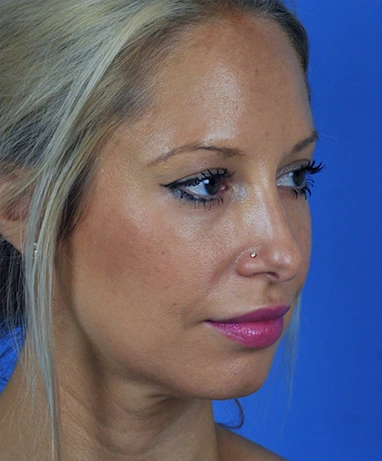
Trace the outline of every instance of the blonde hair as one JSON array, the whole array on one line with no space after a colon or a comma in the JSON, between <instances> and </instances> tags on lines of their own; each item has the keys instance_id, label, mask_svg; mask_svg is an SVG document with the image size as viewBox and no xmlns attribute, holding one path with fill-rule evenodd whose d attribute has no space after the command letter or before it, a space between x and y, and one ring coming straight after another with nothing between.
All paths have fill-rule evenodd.
<instances>
[{"instance_id":1,"label":"blonde hair","mask_svg":"<svg viewBox=\"0 0 382 461\"><path fill-rule=\"evenodd\" d=\"M68 234L78 218L90 187L97 162L97 151L101 143L122 121L133 120L149 105L156 69L163 64L181 38L197 24L213 20L234 11L275 20L287 34L299 58L305 76L308 68L308 44L305 30L293 14L278 0L0 0L0 178L13 178L0 198L0 210L10 209L26 197L28 201L27 224L22 256L0 235L0 287L5 295L0 305L0 323L6 323L9 330L22 322L28 332L26 348L30 355L37 355L39 373L46 392L52 431L52 459L59 459L58 437L59 431L55 381L52 324L52 286L56 245ZM31 369L29 373L32 390L37 370Z\"/></svg>"}]
</instances>

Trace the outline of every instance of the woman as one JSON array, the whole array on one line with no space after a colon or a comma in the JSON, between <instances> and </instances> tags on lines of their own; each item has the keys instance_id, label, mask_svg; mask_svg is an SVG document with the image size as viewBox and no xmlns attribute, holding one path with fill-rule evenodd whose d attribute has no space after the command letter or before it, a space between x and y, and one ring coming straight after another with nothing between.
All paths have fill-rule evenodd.
<instances>
[{"instance_id":1,"label":"woman","mask_svg":"<svg viewBox=\"0 0 382 461\"><path fill-rule=\"evenodd\" d=\"M1 187L0 220L3 297L2 301L3 331L12 331L22 323L25 339L18 366L0 398L0 460L174 460L191 461L274 460L282 458L214 424L210 400L234 398L256 392L265 381L276 347L292 316L308 271L310 247L309 195L312 175L321 169L311 160L317 135L311 116L307 81L308 47L305 32L296 18L278 0L159 0L135 1L16 0L0 2L1 56Z\"/></svg>"}]
</instances>

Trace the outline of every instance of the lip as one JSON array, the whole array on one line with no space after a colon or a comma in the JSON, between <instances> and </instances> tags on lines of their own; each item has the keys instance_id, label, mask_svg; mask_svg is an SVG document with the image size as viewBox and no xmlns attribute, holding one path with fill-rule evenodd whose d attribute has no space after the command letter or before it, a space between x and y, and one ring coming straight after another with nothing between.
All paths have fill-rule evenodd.
<instances>
[{"instance_id":1,"label":"lip","mask_svg":"<svg viewBox=\"0 0 382 461\"><path fill-rule=\"evenodd\" d=\"M291 306L274 306L257 309L249 313L236 317L225 320L209 320L205 323L231 340L239 344L248 348L258 349L271 346L279 340L282 334L284 326L284 320L283 316L290 310Z\"/></svg>"},{"instance_id":2,"label":"lip","mask_svg":"<svg viewBox=\"0 0 382 461\"><path fill-rule=\"evenodd\" d=\"M260 308L248 313L236 317L230 318L226 320L218 320L217 323L244 323L264 321L275 319L282 317L289 311L291 307L286 305L279 306L275 306Z\"/></svg>"}]
</instances>

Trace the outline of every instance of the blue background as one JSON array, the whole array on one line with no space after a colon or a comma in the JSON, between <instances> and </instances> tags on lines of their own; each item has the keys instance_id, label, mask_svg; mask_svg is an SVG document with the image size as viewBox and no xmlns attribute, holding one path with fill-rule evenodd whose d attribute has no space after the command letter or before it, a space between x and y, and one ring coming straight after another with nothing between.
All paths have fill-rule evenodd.
<instances>
[{"instance_id":1,"label":"blue background","mask_svg":"<svg viewBox=\"0 0 382 461\"><path fill-rule=\"evenodd\" d=\"M315 156L327 164L327 169L317 180L311 203L314 233L311 271L305 288L293 395L288 409L288 394L282 388L282 361L279 355L267 384L255 395L242 400L247 422L239 432L294 461L382 461L382 455L382 282L381 262L382 212L381 200L382 148L382 0L297 0L297 10L310 35L312 52L310 76L312 88L312 101L316 124L321 136ZM232 403L220 402L215 405L217 419L228 423L237 421L237 411Z\"/></svg>"},{"instance_id":2,"label":"blue background","mask_svg":"<svg viewBox=\"0 0 382 461\"><path fill-rule=\"evenodd\" d=\"M311 201L314 234L311 269L303 295L303 303L293 395L288 411L286 402L288 395L280 389L280 360L276 361L276 369L263 389L250 398L241 399L245 409L246 423L240 433L276 451L293 461L382 461L382 247L382 180L382 0L297 0L297 13L309 32L311 43L311 58L310 79L312 87L312 103L316 124L321 136L315 157L327 164L327 170L317 177ZM233 404L216 404L216 419L235 422L236 411Z\"/></svg>"}]
</instances>

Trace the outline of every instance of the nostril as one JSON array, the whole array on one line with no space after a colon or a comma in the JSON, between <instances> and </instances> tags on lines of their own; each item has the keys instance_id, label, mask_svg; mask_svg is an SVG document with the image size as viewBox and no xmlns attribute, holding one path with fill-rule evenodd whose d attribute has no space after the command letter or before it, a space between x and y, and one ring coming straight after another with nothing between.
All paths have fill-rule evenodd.
<instances>
[{"instance_id":1,"label":"nostril","mask_svg":"<svg viewBox=\"0 0 382 461\"><path fill-rule=\"evenodd\" d=\"M261 259L260 249L258 248L254 249L253 247L249 249L246 249L240 253L236 261L236 270L239 275L246 277L251 277L257 274L262 272L263 268L262 257Z\"/></svg>"},{"instance_id":2,"label":"nostril","mask_svg":"<svg viewBox=\"0 0 382 461\"><path fill-rule=\"evenodd\" d=\"M279 249L283 242L270 241L268 242L263 242L262 246L255 249L247 249L241 252L236 262L236 271L240 276L251 277L262 274L276 281L286 281L294 279L300 271L301 266L303 262L303 258L301 250L299 246L296 242L287 249L283 248L283 252Z\"/></svg>"},{"instance_id":3,"label":"nostril","mask_svg":"<svg viewBox=\"0 0 382 461\"><path fill-rule=\"evenodd\" d=\"M283 251L277 250L277 245L273 252L270 252L270 263L273 268L270 272L275 273L280 280L289 280L295 278L300 269L303 262L303 257L301 249L297 242L293 239L291 239L290 244L286 246L280 242L279 247L284 246Z\"/></svg>"}]
</instances>

